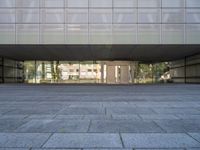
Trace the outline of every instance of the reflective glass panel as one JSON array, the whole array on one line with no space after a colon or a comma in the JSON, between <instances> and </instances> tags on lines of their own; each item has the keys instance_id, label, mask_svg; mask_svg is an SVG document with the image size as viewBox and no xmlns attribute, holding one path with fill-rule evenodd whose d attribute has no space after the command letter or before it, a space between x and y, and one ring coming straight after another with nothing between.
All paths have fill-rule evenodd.
<instances>
[{"instance_id":1,"label":"reflective glass panel","mask_svg":"<svg viewBox=\"0 0 200 150\"><path fill-rule=\"evenodd\" d=\"M67 28L67 34L66 32L67 38L67 43L70 44L88 44L88 24L68 24L66 28Z\"/></svg>"},{"instance_id":2,"label":"reflective glass panel","mask_svg":"<svg viewBox=\"0 0 200 150\"><path fill-rule=\"evenodd\" d=\"M112 7L112 0L89 0L89 6L92 7L104 7L102 8L108 7Z\"/></svg>"},{"instance_id":3,"label":"reflective glass panel","mask_svg":"<svg viewBox=\"0 0 200 150\"><path fill-rule=\"evenodd\" d=\"M200 7L200 0L186 0L186 7Z\"/></svg>"},{"instance_id":4,"label":"reflective glass panel","mask_svg":"<svg viewBox=\"0 0 200 150\"><path fill-rule=\"evenodd\" d=\"M39 25L35 24L19 24L16 26L17 34L17 44L39 44Z\"/></svg>"},{"instance_id":5,"label":"reflective glass panel","mask_svg":"<svg viewBox=\"0 0 200 150\"><path fill-rule=\"evenodd\" d=\"M162 7L184 7L184 2L186 1L182 0L162 0Z\"/></svg>"},{"instance_id":6,"label":"reflective glass panel","mask_svg":"<svg viewBox=\"0 0 200 150\"><path fill-rule=\"evenodd\" d=\"M160 9L139 9L138 12L139 10L138 15L138 22L141 23L159 23L161 22L160 13Z\"/></svg>"},{"instance_id":7,"label":"reflective glass panel","mask_svg":"<svg viewBox=\"0 0 200 150\"><path fill-rule=\"evenodd\" d=\"M162 0L138 0L138 7L160 7L161 1Z\"/></svg>"},{"instance_id":8,"label":"reflective glass panel","mask_svg":"<svg viewBox=\"0 0 200 150\"><path fill-rule=\"evenodd\" d=\"M16 7L39 7L39 0L16 0Z\"/></svg>"},{"instance_id":9,"label":"reflective glass panel","mask_svg":"<svg viewBox=\"0 0 200 150\"><path fill-rule=\"evenodd\" d=\"M92 44L112 44L112 25L106 24L107 25L100 24L102 25L98 24L92 24L94 25L90 25L89 36L89 43Z\"/></svg>"},{"instance_id":10,"label":"reflective glass panel","mask_svg":"<svg viewBox=\"0 0 200 150\"><path fill-rule=\"evenodd\" d=\"M67 12L67 17L68 21L66 22L71 23L88 23L88 9L68 9Z\"/></svg>"},{"instance_id":11,"label":"reflective glass panel","mask_svg":"<svg viewBox=\"0 0 200 150\"><path fill-rule=\"evenodd\" d=\"M41 0L43 1L39 1L41 2L41 6L44 7L55 7L53 8L58 7L65 7L65 3L64 0Z\"/></svg>"},{"instance_id":12,"label":"reflective glass panel","mask_svg":"<svg viewBox=\"0 0 200 150\"><path fill-rule=\"evenodd\" d=\"M15 23L15 9L0 9L0 23Z\"/></svg>"},{"instance_id":13,"label":"reflective glass panel","mask_svg":"<svg viewBox=\"0 0 200 150\"><path fill-rule=\"evenodd\" d=\"M138 27L138 43L141 44L159 44L160 42L160 25L156 24L139 24Z\"/></svg>"},{"instance_id":14,"label":"reflective glass panel","mask_svg":"<svg viewBox=\"0 0 200 150\"><path fill-rule=\"evenodd\" d=\"M39 23L39 9L17 9L17 23Z\"/></svg>"},{"instance_id":15,"label":"reflective glass panel","mask_svg":"<svg viewBox=\"0 0 200 150\"><path fill-rule=\"evenodd\" d=\"M136 23L137 21L137 10L135 9L114 9L114 23L123 23L121 24L126 23Z\"/></svg>"},{"instance_id":16,"label":"reflective glass panel","mask_svg":"<svg viewBox=\"0 0 200 150\"><path fill-rule=\"evenodd\" d=\"M162 22L165 23L184 23L184 9L162 9Z\"/></svg>"},{"instance_id":17,"label":"reflective glass panel","mask_svg":"<svg viewBox=\"0 0 200 150\"><path fill-rule=\"evenodd\" d=\"M41 33L40 32L41 36L41 44L61 44L65 43L64 40L65 42L64 37L64 25L62 24L42 24L41 27L40 31Z\"/></svg>"},{"instance_id":18,"label":"reflective glass panel","mask_svg":"<svg viewBox=\"0 0 200 150\"><path fill-rule=\"evenodd\" d=\"M113 26L113 44L136 44L137 42L136 35L137 31L137 27L136 24L116 24L114 25Z\"/></svg>"},{"instance_id":19,"label":"reflective glass panel","mask_svg":"<svg viewBox=\"0 0 200 150\"><path fill-rule=\"evenodd\" d=\"M137 7L137 1L135 0L113 0L113 3L114 7L121 7L119 8L124 7Z\"/></svg>"},{"instance_id":20,"label":"reflective glass panel","mask_svg":"<svg viewBox=\"0 0 200 150\"><path fill-rule=\"evenodd\" d=\"M199 44L200 42L200 25L198 24L187 24L186 27L186 44Z\"/></svg>"},{"instance_id":21,"label":"reflective glass panel","mask_svg":"<svg viewBox=\"0 0 200 150\"><path fill-rule=\"evenodd\" d=\"M15 0L0 0L0 7L4 8L7 7L15 7Z\"/></svg>"},{"instance_id":22,"label":"reflective glass panel","mask_svg":"<svg viewBox=\"0 0 200 150\"><path fill-rule=\"evenodd\" d=\"M15 25L9 24L0 24L0 44L15 44Z\"/></svg>"},{"instance_id":23,"label":"reflective glass panel","mask_svg":"<svg viewBox=\"0 0 200 150\"><path fill-rule=\"evenodd\" d=\"M176 24L163 24L162 29L162 43L165 44L184 44L184 25Z\"/></svg>"},{"instance_id":24,"label":"reflective glass panel","mask_svg":"<svg viewBox=\"0 0 200 150\"><path fill-rule=\"evenodd\" d=\"M88 0L68 0L68 7L76 7L74 8L79 7L88 7Z\"/></svg>"},{"instance_id":25,"label":"reflective glass panel","mask_svg":"<svg viewBox=\"0 0 200 150\"><path fill-rule=\"evenodd\" d=\"M89 15L90 15L89 20L90 23L95 23L99 24L103 23L101 24L106 23L112 23L112 9L90 9L89 12L90 10Z\"/></svg>"},{"instance_id":26,"label":"reflective glass panel","mask_svg":"<svg viewBox=\"0 0 200 150\"><path fill-rule=\"evenodd\" d=\"M43 9L42 11L41 22L44 23L64 23L64 9Z\"/></svg>"},{"instance_id":27,"label":"reflective glass panel","mask_svg":"<svg viewBox=\"0 0 200 150\"><path fill-rule=\"evenodd\" d=\"M200 23L200 10L198 9L187 9L186 12L186 22L189 23Z\"/></svg>"}]
</instances>

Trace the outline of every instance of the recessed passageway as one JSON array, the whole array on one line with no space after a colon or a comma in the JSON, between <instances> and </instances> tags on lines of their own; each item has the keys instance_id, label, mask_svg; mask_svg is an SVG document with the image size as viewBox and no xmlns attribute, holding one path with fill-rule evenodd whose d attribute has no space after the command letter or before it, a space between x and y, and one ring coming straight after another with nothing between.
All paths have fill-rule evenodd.
<instances>
[{"instance_id":1,"label":"recessed passageway","mask_svg":"<svg viewBox=\"0 0 200 150\"><path fill-rule=\"evenodd\" d=\"M200 85L171 84L153 85L61 85L50 85L2 84L0 87L0 147L4 148L9 147L17 150L22 149L27 150L31 148L50 149L54 148L58 149L71 148L83 149L94 148L103 149L107 148L118 149L129 149L134 148L138 149L145 148L166 148L168 149L177 148L181 149L200 148Z\"/></svg>"}]
</instances>

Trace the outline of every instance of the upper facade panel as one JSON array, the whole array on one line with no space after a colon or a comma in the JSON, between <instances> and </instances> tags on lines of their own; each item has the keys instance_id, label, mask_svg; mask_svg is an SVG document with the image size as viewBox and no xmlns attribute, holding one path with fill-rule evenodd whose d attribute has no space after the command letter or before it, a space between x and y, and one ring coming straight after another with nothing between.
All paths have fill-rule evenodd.
<instances>
[{"instance_id":1,"label":"upper facade panel","mask_svg":"<svg viewBox=\"0 0 200 150\"><path fill-rule=\"evenodd\" d=\"M200 0L0 0L0 44L200 44Z\"/></svg>"}]
</instances>

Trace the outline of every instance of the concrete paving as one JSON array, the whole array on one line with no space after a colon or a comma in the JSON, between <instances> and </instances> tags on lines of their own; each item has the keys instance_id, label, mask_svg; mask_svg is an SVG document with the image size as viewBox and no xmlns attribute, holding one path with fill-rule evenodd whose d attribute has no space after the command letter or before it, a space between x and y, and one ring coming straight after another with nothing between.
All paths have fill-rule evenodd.
<instances>
[{"instance_id":1,"label":"concrete paving","mask_svg":"<svg viewBox=\"0 0 200 150\"><path fill-rule=\"evenodd\" d=\"M200 150L200 85L168 84L164 85L36 85L14 84L2 84L0 87L0 150L134 150L167 150Z\"/></svg>"}]
</instances>

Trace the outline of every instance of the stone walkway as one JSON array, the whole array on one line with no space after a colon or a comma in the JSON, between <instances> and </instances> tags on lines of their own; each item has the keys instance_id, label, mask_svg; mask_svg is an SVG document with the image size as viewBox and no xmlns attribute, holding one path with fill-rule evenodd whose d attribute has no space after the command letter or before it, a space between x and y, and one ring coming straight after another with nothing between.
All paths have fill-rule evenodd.
<instances>
[{"instance_id":1,"label":"stone walkway","mask_svg":"<svg viewBox=\"0 0 200 150\"><path fill-rule=\"evenodd\" d=\"M19 84L17 85L7 84L0 86L0 150L62 150L66 149L97 150L119 150L123 149L129 150L134 149L138 150L145 149L166 149L170 150L174 149L200 150L200 85L169 84L165 85L134 85L130 86L126 85L113 86L103 85L28 85Z\"/></svg>"}]
</instances>

